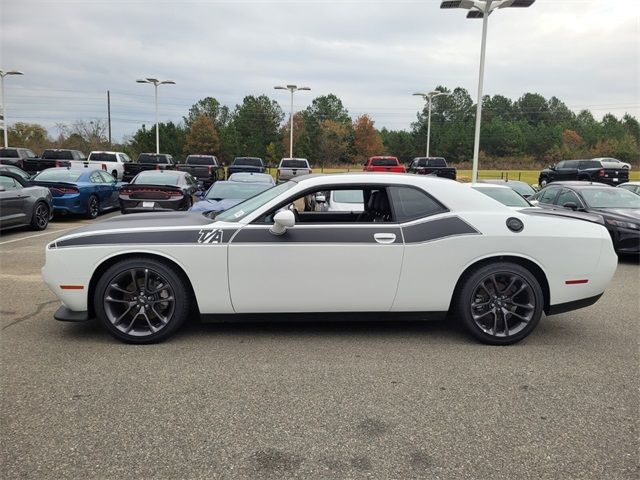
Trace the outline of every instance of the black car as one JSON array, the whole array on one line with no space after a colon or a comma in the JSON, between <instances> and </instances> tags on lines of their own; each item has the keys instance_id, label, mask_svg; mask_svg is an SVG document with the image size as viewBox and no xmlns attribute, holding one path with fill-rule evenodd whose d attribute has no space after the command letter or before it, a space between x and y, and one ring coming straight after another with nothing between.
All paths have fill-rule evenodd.
<instances>
[{"instance_id":1,"label":"black car","mask_svg":"<svg viewBox=\"0 0 640 480\"><path fill-rule=\"evenodd\" d=\"M600 160L566 160L560 162L545 169L540 172L538 182L541 187L545 187L547 184L558 181L570 181L574 180L603 183L611 185L617 185L627 182L629 177L629 170L621 167L611 167L611 164L605 166Z\"/></svg>"},{"instance_id":2,"label":"black car","mask_svg":"<svg viewBox=\"0 0 640 480\"><path fill-rule=\"evenodd\" d=\"M53 214L52 196L48 188L39 186L31 186L19 176L6 171L0 171L0 229L28 226L35 230L45 230Z\"/></svg>"},{"instance_id":3,"label":"black car","mask_svg":"<svg viewBox=\"0 0 640 480\"><path fill-rule=\"evenodd\" d=\"M139 173L129 184L122 187L119 195L120 209L123 214L138 212L163 211L188 210L193 204L195 194L201 191L198 182L190 173L173 170L149 170Z\"/></svg>"},{"instance_id":4,"label":"black car","mask_svg":"<svg viewBox=\"0 0 640 480\"><path fill-rule=\"evenodd\" d=\"M604 218L604 223L611 236L616 252L636 254L640 253L640 197L626 190L590 182L558 182L546 187L531 198L541 207L555 209L566 209L597 214Z\"/></svg>"},{"instance_id":5,"label":"black car","mask_svg":"<svg viewBox=\"0 0 640 480\"><path fill-rule=\"evenodd\" d=\"M493 179L488 179L486 180L481 180L480 183L486 183L491 184L502 185L506 186L510 188L519 194L527 200L537 192L528 184L526 182L513 180Z\"/></svg>"},{"instance_id":6,"label":"black car","mask_svg":"<svg viewBox=\"0 0 640 480\"><path fill-rule=\"evenodd\" d=\"M449 167L445 159L441 157L415 157L407 169L407 173L412 173L424 175L432 175L444 178L448 178L454 180L457 178L457 170L453 167Z\"/></svg>"},{"instance_id":7,"label":"black car","mask_svg":"<svg viewBox=\"0 0 640 480\"><path fill-rule=\"evenodd\" d=\"M128 162L124 164L123 181L127 182L132 180L135 176L144 171L155 170L170 170L175 169L175 163L171 155L167 154L141 153L135 162Z\"/></svg>"}]
</instances>

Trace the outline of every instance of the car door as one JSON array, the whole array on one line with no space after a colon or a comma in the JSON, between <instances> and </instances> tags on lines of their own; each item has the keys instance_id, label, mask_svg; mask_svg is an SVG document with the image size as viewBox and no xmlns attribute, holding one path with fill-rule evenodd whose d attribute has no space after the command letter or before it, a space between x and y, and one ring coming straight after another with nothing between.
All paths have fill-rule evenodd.
<instances>
[{"instance_id":1,"label":"car door","mask_svg":"<svg viewBox=\"0 0 640 480\"><path fill-rule=\"evenodd\" d=\"M97 172L101 175L104 183L105 195L105 202L110 206L115 207L119 206L119 202L118 198L119 194L119 190L117 186L117 180L109 173L101 170Z\"/></svg>"},{"instance_id":2,"label":"car door","mask_svg":"<svg viewBox=\"0 0 640 480\"><path fill-rule=\"evenodd\" d=\"M100 170L94 170L89 177L90 181L93 186L93 191L98 196L100 203L101 209L111 205L110 193L110 189L109 185L105 183Z\"/></svg>"},{"instance_id":3,"label":"car door","mask_svg":"<svg viewBox=\"0 0 640 480\"><path fill-rule=\"evenodd\" d=\"M0 191L0 226L5 227L25 224L28 223L27 212L27 202L29 195L23 191L23 187L15 180L8 176L0 175L0 186L3 187Z\"/></svg>"},{"instance_id":4,"label":"car door","mask_svg":"<svg viewBox=\"0 0 640 480\"><path fill-rule=\"evenodd\" d=\"M230 294L234 310L238 313L279 312L347 312L388 311L393 305L401 268L403 248L400 226L389 217L375 221L372 217L357 222L359 214L344 212L343 217L351 215L351 221L326 221L337 216L336 212L302 211L297 215L303 219L280 235L272 233L274 209L262 219L244 227L231 239L228 261ZM389 210L386 189L378 186L365 186L369 192L370 208L375 197L379 211ZM314 208L304 199L332 189L324 186L302 196L292 195L280 207L286 204Z\"/></svg>"},{"instance_id":5,"label":"car door","mask_svg":"<svg viewBox=\"0 0 640 480\"><path fill-rule=\"evenodd\" d=\"M576 160L570 160L561 162L562 165L556 169L556 180L559 181L573 180L577 179L578 173L578 166L579 162Z\"/></svg>"}]
</instances>

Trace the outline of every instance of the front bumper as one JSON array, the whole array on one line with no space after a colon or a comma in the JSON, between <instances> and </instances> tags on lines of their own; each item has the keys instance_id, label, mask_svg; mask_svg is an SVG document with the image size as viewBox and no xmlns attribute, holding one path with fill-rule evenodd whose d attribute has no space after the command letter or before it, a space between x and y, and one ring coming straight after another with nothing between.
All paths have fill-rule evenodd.
<instances>
[{"instance_id":1,"label":"front bumper","mask_svg":"<svg viewBox=\"0 0 640 480\"><path fill-rule=\"evenodd\" d=\"M610 231L616 252L624 254L640 254L640 231L636 230L619 227Z\"/></svg>"}]
</instances>

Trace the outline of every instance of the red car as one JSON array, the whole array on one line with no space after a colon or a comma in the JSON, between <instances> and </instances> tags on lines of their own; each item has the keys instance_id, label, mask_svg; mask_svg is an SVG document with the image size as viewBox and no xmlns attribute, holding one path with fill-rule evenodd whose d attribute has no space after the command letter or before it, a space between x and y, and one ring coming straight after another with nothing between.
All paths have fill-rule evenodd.
<instances>
[{"instance_id":1,"label":"red car","mask_svg":"<svg viewBox=\"0 0 640 480\"><path fill-rule=\"evenodd\" d=\"M385 172L404 173L406 172L405 168L399 161L397 157L389 156L373 156L375 157L370 157L365 165L363 170L367 172Z\"/></svg>"}]
</instances>

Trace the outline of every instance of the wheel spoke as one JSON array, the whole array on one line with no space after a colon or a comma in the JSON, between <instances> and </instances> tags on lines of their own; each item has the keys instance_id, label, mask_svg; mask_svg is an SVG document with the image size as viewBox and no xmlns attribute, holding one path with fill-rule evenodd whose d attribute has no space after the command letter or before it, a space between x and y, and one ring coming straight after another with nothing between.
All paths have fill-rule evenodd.
<instances>
[{"instance_id":1,"label":"wheel spoke","mask_svg":"<svg viewBox=\"0 0 640 480\"><path fill-rule=\"evenodd\" d=\"M135 291L133 292L130 291L122 288L116 284L114 283L110 285L110 288L124 294L130 295L134 293L135 293Z\"/></svg>"},{"instance_id":2,"label":"wheel spoke","mask_svg":"<svg viewBox=\"0 0 640 480\"><path fill-rule=\"evenodd\" d=\"M482 307L487 305L492 301L490 300L485 301L487 302L473 303L471 304L472 308L477 308Z\"/></svg>"},{"instance_id":3,"label":"wheel spoke","mask_svg":"<svg viewBox=\"0 0 640 480\"><path fill-rule=\"evenodd\" d=\"M173 301L174 299L175 298L171 296L166 298L161 298L154 300L149 301L149 304L155 305L155 304L163 302Z\"/></svg>"},{"instance_id":4,"label":"wheel spoke","mask_svg":"<svg viewBox=\"0 0 640 480\"><path fill-rule=\"evenodd\" d=\"M506 314L508 311L503 308L498 309L500 310L504 325L504 332L505 336L509 336L509 332L508 319Z\"/></svg>"},{"instance_id":5,"label":"wheel spoke","mask_svg":"<svg viewBox=\"0 0 640 480\"><path fill-rule=\"evenodd\" d=\"M133 327L135 321L139 315L143 312L143 308L141 306L139 310L136 314L134 314L131 321L125 331L125 333L129 333Z\"/></svg>"},{"instance_id":6,"label":"wheel spoke","mask_svg":"<svg viewBox=\"0 0 640 480\"><path fill-rule=\"evenodd\" d=\"M510 311L509 313L514 316L518 318L527 323L529 322L529 318L526 317L514 311Z\"/></svg>"},{"instance_id":7,"label":"wheel spoke","mask_svg":"<svg viewBox=\"0 0 640 480\"><path fill-rule=\"evenodd\" d=\"M498 317L496 309L495 308L492 310L494 319L493 323L492 334L493 335L495 336L497 333L497 329Z\"/></svg>"},{"instance_id":8,"label":"wheel spoke","mask_svg":"<svg viewBox=\"0 0 640 480\"><path fill-rule=\"evenodd\" d=\"M508 293L509 290L513 287L517 280L517 277L512 277L510 282L508 286L499 293Z\"/></svg>"},{"instance_id":9,"label":"wheel spoke","mask_svg":"<svg viewBox=\"0 0 640 480\"><path fill-rule=\"evenodd\" d=\"M149 274L149 270L145 268L144 273L144 278L143 289L146 291L148 291Z\"/></svg>"},{"instance_id":10,"label":"wheel spoke","mask_svg":"<svg viewBox=\"0 0 640 480\"><path fill-rule=\"evenodd\" d=\"M493 294L496 295L499 293L499 289L497 283L495 274L490 277L491 282L493 286L494 290Z\"/></svg>"},{"instance_id":11,"label":"wheel spoke","mask_svg":"<svg viewBox=\"0 0 640 480\"><path fill-rule=\"evenodd\" d=\"M107 297L106 296L105 301L115 303L121 303L129 305L132 305L136 303L134 302L128 301L128 300L112 298L113 297Z\"/></svg>"},{"instance_id":12,"label":"wheel spoke","mask_svg":"<svg viewBox=\"0 0 640 480\"><path fill-rule=\"evenodd\" d=\"M474 319L477 320L483 318L489 314L494 312L495 309L491 310L488 310L485 312L479 315L475 314L473 314Z\"/></svg>"},{"instance_id":13,"label":"wheel spoke","mask_svg":"<svg viewBox=\"0 0 640 480\"><path fill-rule=\"evenodd\" d=\"M133 290L135 293L138 289L137 283L135 275L135 270L131 269L130 272L132 278L133 286Z\"/></svg>"},{"instance_id":14,"label":"wheel spoke","mask_svg":"<svg viewBox=\"0 0 640 480\"><path fill-rule=\"evenodd\" d=\"M151 308L153 312L160 321L165 325L168 323L168 318L162 315L156 310L155 305L152 305Z\"/></svg>"},{"instance_id":15,"label":"wheel spoke","mask_svg":"<svg viewBox=\"0 0 640 480\"><path fill-rule=\"evenodd\" d=\"M125 311L125 312L120 315L113 323L115 325L117 325L132 309L134 305L130 305Z\"/></svg>"}]
</instances>

